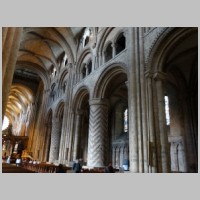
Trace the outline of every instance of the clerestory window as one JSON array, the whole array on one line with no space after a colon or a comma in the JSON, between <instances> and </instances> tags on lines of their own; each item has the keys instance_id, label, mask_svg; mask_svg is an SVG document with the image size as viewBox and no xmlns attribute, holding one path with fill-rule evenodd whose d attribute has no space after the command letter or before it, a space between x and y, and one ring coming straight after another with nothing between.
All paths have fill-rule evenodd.
<instances>
[{"instance_id":1,"label":"clerestory window","mask_svg":"<svg viewBox=\"0 0 200 200\"><path fill-rule=\"evenodd\" d=\"M166 121L166 125L170 125L170 120L169 107L169 100L168 96L164 96L165 106L165 113Z\"/></svg>"},{"instance_id":2,"label":"clerestory window","mask_svg":"<svg viewBox=\"0 0 200 200\"><path fill-rule=\"evenodd\" d=\"M112 55L113 49L112 48L112 44L110 43L107 47L105 51L105 62L110 61L108 60L112 59Z\"/></svg>"},{"instance_id":3,"label":"clerestory window","mask_svg":"<svg viewBox=\"0 0 200 200\"><path fill-rule=\"evenodd\" d=\"M125 39L124 35L122 35L117 39L116 46L116 54L118 54L125 49Z\"/></svg>"},{"instance_id":4,"label":"clerestory window","mask_svg":"<svg viewBox=\"0 0 200 200\"><path fill-rule=\"evenodd\" d=\"M125 109L124 114L124 132L128 132L128 109Z\"/></svg>"}]
</instances>

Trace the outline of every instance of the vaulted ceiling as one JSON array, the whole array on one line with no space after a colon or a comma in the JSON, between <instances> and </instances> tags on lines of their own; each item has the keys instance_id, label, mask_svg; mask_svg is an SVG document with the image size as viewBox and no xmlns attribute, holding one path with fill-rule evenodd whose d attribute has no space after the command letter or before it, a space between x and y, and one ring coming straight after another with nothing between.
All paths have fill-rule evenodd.
<instances>
[{"instance_id":1,"label":"vaulted ceiling","mask_svg":"<svg viewBox=\"0 0 200 200\"><path fill-rule=\"evenodd\" d=\"M57 68L60 61L64 56L68 58L70 62L74 62L78 43L85 27L58 27L54 28L50 27L24 27L23 30L23 34L20 45L13 81L8 100L6 111L6 115L10 121L14 120L22 110L26 110L28 104L34 101L34 97L36 94L39 84L41 80L44 76L48 76L49 70L53 67Z\"/></svg>"}]
</instances>

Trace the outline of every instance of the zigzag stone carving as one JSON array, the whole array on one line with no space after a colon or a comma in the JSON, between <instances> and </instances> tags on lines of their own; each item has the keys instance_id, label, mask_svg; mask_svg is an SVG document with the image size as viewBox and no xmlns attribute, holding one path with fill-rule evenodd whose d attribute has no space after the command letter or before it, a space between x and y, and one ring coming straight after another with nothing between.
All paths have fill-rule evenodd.
<instances>
[{"instance_id":1,"label":"zigzag stone carving","mask_svg":"<svg viewBox=\"0 0 200 200\"><path fill-rule=\"evenodd\" d=\"M94 99L90 101L90 113L89 124L88 153L88 160L87 165L93 167L100 167L105 165L107 160L108 144L108 104L107 100L98 99Z\"/></svg>"},{"instance_id":2,"label":"zigzag stone carving","mask_svg":"<svg viewBox=\"0 0 200 200\"><path fill-rule=\"evenodd\" d=\"M51 144L49 158L49 162L53 162L58 159L59 150L60 142L60 135L62 120L56 118L52 120L52 127L51 140Z\"/></svg>"}]
</instances>

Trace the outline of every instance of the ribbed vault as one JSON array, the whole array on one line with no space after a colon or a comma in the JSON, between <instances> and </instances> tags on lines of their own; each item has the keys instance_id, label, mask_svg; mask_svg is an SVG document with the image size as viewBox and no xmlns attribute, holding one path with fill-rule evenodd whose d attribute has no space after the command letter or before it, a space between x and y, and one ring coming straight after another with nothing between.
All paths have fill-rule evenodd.
<instances>
[{"instance_id":1,"label":"ribbed vault","mask_svg":"<svg viewBox=\"0 0 200 200\"><path fill-rule=\"evenodd\" d=\"M8 101L6 109L6 115L10 121L11 124L17 117L20 113L25 113L29 104L33 101L33 94L31 90L27 87L25 85L17 84L13 84L11 87L10 93L9 94Z\"/></svg>"}]
</instances>

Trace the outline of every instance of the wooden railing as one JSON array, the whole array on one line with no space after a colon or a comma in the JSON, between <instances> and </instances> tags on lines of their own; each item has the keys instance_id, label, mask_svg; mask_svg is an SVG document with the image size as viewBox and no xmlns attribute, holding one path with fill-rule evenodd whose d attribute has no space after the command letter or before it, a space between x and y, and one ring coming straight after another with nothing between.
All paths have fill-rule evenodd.
<instances>
[{"instance_id":1,"label":"wooden railing","mask_svg":"<svg viewBox=\"0 0 200 200\"><path fill-rule=\"evenodd\" d=\"M57 169L58 171L58 166L53 164L41 163L37 164L27 163L22 163L22 167L31 171L33 171L37 173L56 173ZM93 168L83 168L81 171L81 173L105 173L105 167L97 167ZM73 173L73 171L71 167L63 166L65 167L63 167L66 172ZM119 170L117 169L115 169L115 172L119 172Z\"/></svg>"},{"instance_id":2,"label":"wooden railing","mask_svg":"<svg viewBox=\"0 0 200 200\"><path fill-rule=\"evenodd\" d=\"M42 163L38 164L26 163L22 163L22 167L31 171L33 171L39 173L56 173L57 169L58 171L58 166L57 166L53 164ZM71 167L66 167L64 166L63 168L66 172L66 174L68 170L71 170Z\"/></svg>"}]
</instances>

